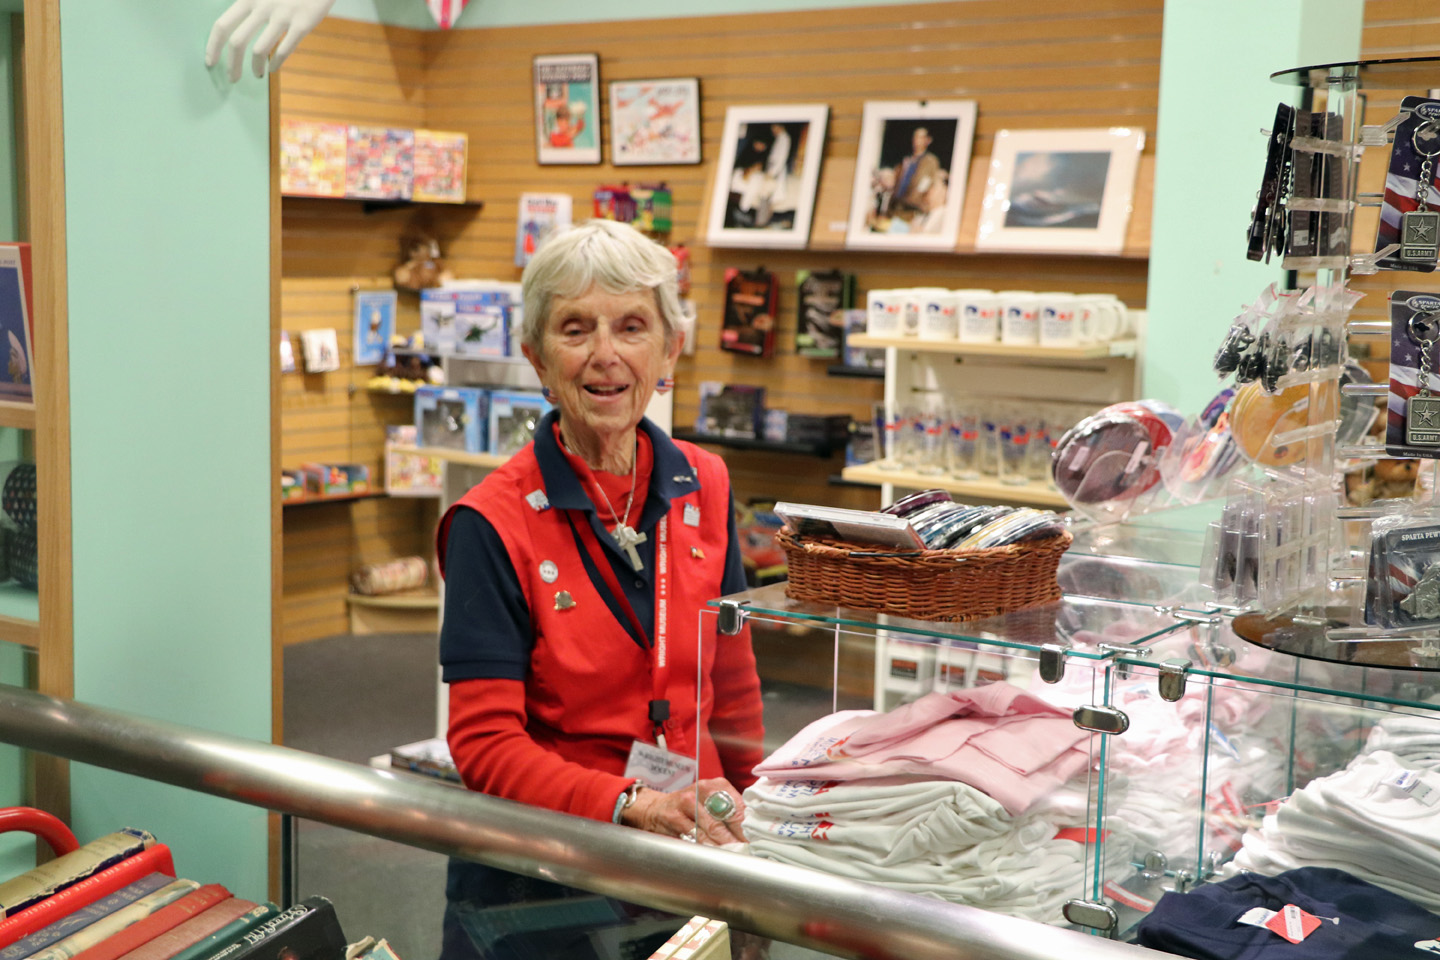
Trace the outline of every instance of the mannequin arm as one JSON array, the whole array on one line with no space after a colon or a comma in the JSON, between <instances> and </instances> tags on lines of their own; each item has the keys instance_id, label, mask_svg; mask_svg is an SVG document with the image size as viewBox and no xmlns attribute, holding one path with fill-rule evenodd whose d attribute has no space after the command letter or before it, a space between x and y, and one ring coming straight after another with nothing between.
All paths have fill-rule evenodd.
<instances>
[{"instance_id":1,"label":"mannequin arm","mask_svg":"<svg viewBox=\"0 0 1440 960\"><path fill-rule=\"evenodd\" d=\"M257 77L264 77L268 60L271 72L279 70L284 61L299 43L327 14L335 0L235 0L214 24L206 46L206 66L214 67L224 51L228 58L227 76L232 83L240 79L245 49L250 48L251 71Z\"/></svg>"}]
</instances>

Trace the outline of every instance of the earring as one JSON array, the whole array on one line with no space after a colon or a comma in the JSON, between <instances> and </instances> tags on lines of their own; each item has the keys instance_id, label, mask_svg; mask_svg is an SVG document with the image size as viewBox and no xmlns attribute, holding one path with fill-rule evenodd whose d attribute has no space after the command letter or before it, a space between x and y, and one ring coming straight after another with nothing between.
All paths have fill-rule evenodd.
<instances>
[{"instance_id":1,"label":"earring","mask_svg":"<svg viewBox=\"0 0 1440 960\"><path fill-rule=\"evenodd\" d=\"M547 386L542 386L541 390L542 395L546 402L552 405L556 405L558 401L558 396L552 389Z\"/></svg>"},{"instance_id":2,"label":"earring","mask_svg":"<svg viewBox=\"0 0 1440 960\"><path fill-rule=\"evenodd\" d=\"M671 391L675 385L675 381L673 377L661 377L657 382L656 389L657 393L665 394Z\"/></svg>"}]
</instances>

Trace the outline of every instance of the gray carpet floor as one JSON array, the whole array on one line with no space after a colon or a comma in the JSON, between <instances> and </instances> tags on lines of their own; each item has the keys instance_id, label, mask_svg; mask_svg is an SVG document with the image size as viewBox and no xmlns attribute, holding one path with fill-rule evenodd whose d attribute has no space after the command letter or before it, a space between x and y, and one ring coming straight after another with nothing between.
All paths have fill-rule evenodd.
<instances>
[{"instance_id":1,"label":"gray carpet floor","mask_svg":"<svg viewBox=\"0 0 1440 960\"><path fill-rule=\"evenodd\" d=\"M287 647L284 662L284 725L286 746L359 764L396 746L436 735L437 643L433 635L342 635ZM296 823L296 898L320 894L333 902L347 938L352 942L368 935L387 939L402 960L437 960L442 926L446 857L313 822ZM813 689L766 683L764 699L768 749L772 749L806 723L830 709L830 694ZM823 956L797 947L775 943L770 960L799 960ZM840 708L870 705L845 702Z\"/></svg>"}]
</instances>

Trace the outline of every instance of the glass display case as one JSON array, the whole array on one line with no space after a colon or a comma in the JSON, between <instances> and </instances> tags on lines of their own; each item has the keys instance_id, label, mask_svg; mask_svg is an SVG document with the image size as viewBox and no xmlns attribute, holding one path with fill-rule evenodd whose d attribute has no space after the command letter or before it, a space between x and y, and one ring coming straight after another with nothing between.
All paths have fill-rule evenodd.
<instances>
[{"instance_id":1,"label":"glass display case","mask_svg":"<svg viewBox=\"0 0 1440 960\"><path fill-rule=\"evenodd\" d=\"M1409 908L1440 912L1440 677L1432 672L1317 661L1242 640L1195 586L1195 569L1173 552L1162 560L1084 552L1068 555L1059 575L1069 591L1061 602L984 621L937 623L793 601L780 583L715 601L701 614L700 635L713 644L751 644L762 683L766 725L760 779L746 791L745 834L755 855L1044 922L1070 925L1164 949L1196 935L1184 919L1217 900L1284 914L1267 884L1299 884L1294 898L1312 916L1340 896L1375 895L1373 921ZM1327 914L1351 936L1359 921L1339 909ZM1256 927L1230 935L1281 936Z\"/></svg>"}]
</instances>

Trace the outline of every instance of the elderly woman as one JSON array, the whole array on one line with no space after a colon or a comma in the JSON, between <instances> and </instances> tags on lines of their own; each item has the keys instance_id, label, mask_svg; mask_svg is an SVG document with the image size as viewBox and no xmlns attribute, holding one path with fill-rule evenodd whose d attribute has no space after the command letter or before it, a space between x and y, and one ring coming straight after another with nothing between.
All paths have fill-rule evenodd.
<instances>
[{"instance_id":1,"label":"elderly woman","mask_svg":"<svg viewBox=\"0 0 1440 960\"><path fill-rule=\"evenodd\" d=\"M471 789L551 809L706 843L740 841L741 791L754 780L750 770L761 759L762 709L753 655L743 639L715 640L711 617L697 645L697 612L709 599L745 588L727 472L718 457L670 438L643 416L655 389L668 390L683 342L674 257L627 225L593 221L548 239L524 271L523 350L556 408L539 422L534 441L455 503L439 525L438 552L446 584L440 660L449 690L449 746L466 785Z\"/></svg>"}]
</instances>

